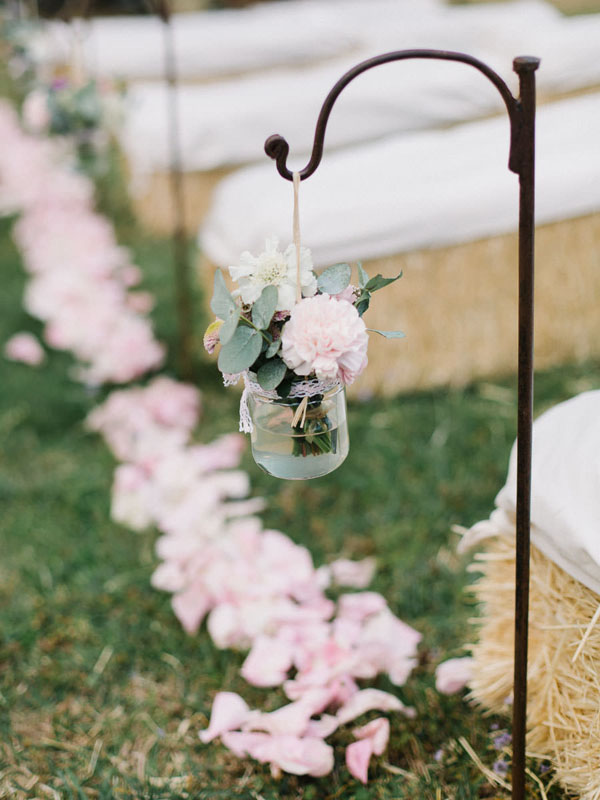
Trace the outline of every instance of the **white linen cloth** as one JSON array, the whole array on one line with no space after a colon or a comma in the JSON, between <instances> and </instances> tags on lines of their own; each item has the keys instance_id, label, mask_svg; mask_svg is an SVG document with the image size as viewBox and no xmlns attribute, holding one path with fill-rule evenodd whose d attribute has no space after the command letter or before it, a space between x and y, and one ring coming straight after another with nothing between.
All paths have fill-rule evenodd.
<instances>
[{"instance_id":1,"label":"white linen cloth","mask_svg":"<svg viewBox=\"0 0 600 800\"><path fill-rule=\"evenodd\" d=\"M403 3L389 8L387 1L377 0L368 6L373 11L360 27L361 49L324 64L259 73L206 85L181 85L177 99L183 167L187 171L199 171L260 161L266 136L274 132L284 133L296 155L310 152L318 112L329 90L344 72L363 59L391 50L418 47L458 50L477 56L502 72L516 91L511 65L513 56L529 52L550 56L539 76L542 91L549 93L600 82L600 59L590 57L590 42L600 43L600 13L583 26L562 17L554 8L539 0L522 0L478 6L442 6L434 12L418 5L409 16ZM377 68L359 77L343 91L328 124L327 145L339 147L395 133L442 126L502 111L502 100L494 88L472 69L461 65L423 61L409 61ZM129 87L127 119L120 139L136 176L169 168L167 89L163 83L147 82Z\"/></svg>"},{"instance_id":2,"label":"white linen cloth","mask_svg":"<svg viewBox=\"0 0 600 800\"><path fill-rule=\"evenodd\" d=\"M364 39L362 30L370 19L379 19L380 27L388 15L409 17L415 9L415 0L287 0L283 2L264 3L240 9L213 10L176 14L171 17L180 78L203 80L281 65L303 64L333 57L360 45ZM96 18L85 24L78 44L80 55L88 72L96 76L160 80L164 78L164 59L163 24L155 15ZM63 23L49 23L37 41L36 48L40 60L62 61L71 59L74 41L72 28ZM418 17L434 13L441 0L418 0Z\"/></svg>"},{"instance_id":3,"label":"white linen cloth","mask_svg":"<svg viewBox=\"0 0 600 800\"><path fill-rule=\"evenodd\" d=\"M600 391L588 391L557 405L544 413L534 423L533 434L531 529L531 540L545 555L577 580L596 593L600 593ZM478 523L466 535L461 544L462 551L485 538L500 534L514 535L516 507L516 442L511 453L507 481L495 499L496 508L489 520Z\"/></svg>"},{"instance_id":4,"label":"white linen cloth","mask_svg":"<svg viewBox=\"0 0 600 800\"><path fill-rule=\"evenodd\" d=\"M300 185L300 208L303 244L311 249L316 266L379 257L426 247L440 247L516 230L518 206L518 177L508 171L509 123L506 116L463 124L447 130L423 132L401 136L326 155L316 173ZM540 224L600 211L600 94L594 94L561 101L539 108L537 122L536 220ZM265 157L265 163L238 171L221 182L200 235L200 243L209 259L221 267L236 263L242 251L261 252L267 235L277 235L284 245L291 240L292 184L279 176L273 162Z\"/></svg>"}]
</instances>

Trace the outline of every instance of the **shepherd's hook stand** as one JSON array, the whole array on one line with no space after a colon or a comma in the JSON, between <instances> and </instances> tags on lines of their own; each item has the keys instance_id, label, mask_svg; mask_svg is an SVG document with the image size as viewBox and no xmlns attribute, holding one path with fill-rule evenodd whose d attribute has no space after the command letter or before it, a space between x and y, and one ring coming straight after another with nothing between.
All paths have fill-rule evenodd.
<instances>
[{"instance_id":1,"label":"shepherd's hook stand","mask_svg":"<svg viewBox=\"0 0 600 800\"><path fill-rule=\"evenodd\" d=\"M176 310L178 333L177 362L180 376L187 381L193 381L193 361L192 357L193 337L192 281L190 273L190 258L186 230L186 213L180 130L180 120L177 99L179 84L174 33L172 22L171 0L145 0L150 13L156 14L162 23L163 42L164 76L167 89L168 109L167 113L168 127L169 176L173 213L172 236Z\"/></svg>"},{"instance_id":2,"label":"shepherd's hook stand","mask_svg":"<svg viewBox=\"0 0 600 800\"><path fill-rule=\"evenodd\" d=\"M503 79L482 61L463 53L425 49L413 49L386 53L359 63L342 76L327 96L319 114L311 157L306 167L299 172L301 180L310 177L320 164L328 120L335 101L346 86L356 77L374 67L391 62L412 59L428 59L460 62L474 67L492 82L503 98L510 120L510 147L508 169L519 176L519 242L518 397L517 491L516 510L516 564L513 714L512 740L513 746L512 779L512 800L525 800L525 755L530 541L530 521L533 373L534 187L535 147L535 73L541 60L535 57L521 56L514 60L513 67L519 78L519 98L514 97ZM292 172L286 167L289 145L283 137L276 134L268 138L265 144L265 153L276 161L278 172L286 179L292 181Z\"/></svg>"}]
</instances>

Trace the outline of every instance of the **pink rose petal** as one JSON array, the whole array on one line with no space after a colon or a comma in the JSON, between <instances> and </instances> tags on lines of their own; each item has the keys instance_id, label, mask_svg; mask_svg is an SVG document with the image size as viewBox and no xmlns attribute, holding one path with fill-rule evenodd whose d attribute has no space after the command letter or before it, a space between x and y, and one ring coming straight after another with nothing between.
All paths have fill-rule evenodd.
<instances>
[{"instance_id":1,"label":"pink rose petal","mask_svg":"<svg viewBox=\"0 0 600 800\"><path fill-rule=\"evenodd\" d=\"M234 730L239 727L248 719L250 711L246 703L238 694L230 692L219 692L214 698L209 725L209 727L199 733L199 737L203 743L207 743L216 737L226 732Z\"/></svg>"},{"instance_id":2,"label":"pink rose petal","mask_svg":"<svg viewBox=\"0 0 600 800\"><path fill-rule=\"evenodd\" d=\"M385 750L389 741L390 725L387 719L382 717L375 719L369 723L359 728L353 729L353 734L356 738L361 740L368 739L371 741L374 755L381 755Z\"/></svg>"},{"instance_id":3,"label":"pink rose petal","mask_svg":"<svg viewBox=\"0 0 600 800\"><path fill-rule=\"evenodd\" d=\"M292 774L319 777L331 772L334 762L332 748L321 739L316 737L299 737L291 735L271 735L264 733L240 732L229 732L222 735L222 743L239 757L247 754L262 763L270 763L275 776L281 770Z\"/></svg>"},{"instance_id":4,"label":"pink rose petal","mask_svg":"<svg viewBox=\"0 0 600 800\"><path fill-rule=\"evenodd\" d=\"M38 366L44 361L46 356L44 351L36 337L31 334L26 332L16 334L6 341L4 348L4 354L8 359L26 364L30 366Z\"/></svg>"},{"instance_id":5,"label":"pink rose petal","mask_svg":"<svg viewBox=\"0 0 600 800\"><path fill-rule=\"evenodd\" d=\"M221 734L221 740L224 746L230 750L239 758L249 755L255 757L253 754L270 738L267 733L252 732L228 731Z\"/></svg>"},{"instance_id":6,"label":"pink rose petal","mask_svg":"<svg viewBox=\"0 0 600 800\"><path fill-rule=\"evenodd\" d=\"M474 660L470 657L450 659L437 666L436 673L436 688L440 693L449 694L455 693L461 690L469 683L473 676L473 670Z\"/></svg>"},{"instance_id":7,"label":"pink rose petal","mask_svg":"<svg viewBox=\"0 0 600 800\"><path fill-rule=\"evenodd\" d=\"M383 596L374 592L359 592L355 593L341 595L338 601L339 617L360 621L369 616L379 612L387 608L387 602Z\"/></svg>"},{"instance_id":8,"label":"pink rose petal","mask_svg":"<svg viewBox=\"0 0 600 800\"><path fill-rule=\"evenodd\" d=\"M414 710L405 706L397 697L389 693L375 689L365 689L357 692L338 710L337 715L339 724L343 724L352 720L370 710L389 711L400 711L409 716L414 716Z\"/></svg>"},{"instance_id":9,"label":"pink rose petal","mask_svg":"<svg viewBox=\"0 0 600 800\"><path fill-rule=\"evenodd\" d=\"M263 687L276 686L281 684L285 679L292 665L293 648L286 642L267 636L259 636L254 642L251 650L240 670L242 676L252 685Z\"/></svg>"},{"instance_id":10,"label":"pink rose petal","mask_svg":"<svg viewBox=\"0 0 600 800\"><path fill-rule=\"evenodd\" d=\"M307 727L305 731L305 736L317 737L324 739L331 735L339 726L339 721L335 715L323 714L318 720L309 720Z\"/></svg>"},{"instance_id":11,"label":"pink rose petal","mask_svg":"<svg viewBox=\"0 0 600 800\"><path fill-rule=\"evenodd\" d=\"M198 585L193 584L183 591L178 593L173 596L171 603L175 615L187 633L191 635L195 634L211 606L210 601Z\"/></svg>"},{"instance_id":12,"label":"pink rose petal","mask_svg":"<svg viewBox=\"0 0 600 800\"><path fill-rule=\"evenodd\" d=\"M373 752L371 739L366 739L354 742L347 747L345 754L346 764L351 775L360 781L365 785L368 781L368 768L371 756Z\"/></svg>"},{"instance_id":13,"label":"pink rose petal","mask_svg":"<svg viewBox=\"0 0 600 800\"><path fill-rule=\"evenodd\" d=\"M366 558L359 561L354 561L347 559L339 559L333 562L329 566L333 581L337 585L360 589L366 588L370 583L373 578L376 567L376 562L374 558Z\"/></svg>"}]
</instances>

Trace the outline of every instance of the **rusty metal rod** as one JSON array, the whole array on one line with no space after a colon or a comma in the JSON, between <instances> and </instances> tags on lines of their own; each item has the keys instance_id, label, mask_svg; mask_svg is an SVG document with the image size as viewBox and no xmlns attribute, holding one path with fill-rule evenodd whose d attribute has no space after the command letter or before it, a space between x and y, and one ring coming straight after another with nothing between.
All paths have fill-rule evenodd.
<instances>
[{"instance_id":1,"label":"rusty metal rod","mask_svg":"<svg viewBox=\"0 0 600 800\"><path fill-rule=\"evenodd\" d=\"M502 97L510 119L510 147L508 168L519 175L519 244L518 415L516 527L515 610L513 717L512 800L525 800L525 745L526 723L530 533L531 465L533 409L533 329L534 291L535 99L535 74L540 62L538 58L526 56L516 58L512 64L520 79L520 98L515 98L502 78L482 61L463 53L425 49L389 52L361 62L343 75L330 91L322 106L317 122L312 152L309 162L300 172L301 180L310 177L318 167L322 158L327 124L336 100L346 86L357 76L374 67L391 62L412 59L431 59L460 62L475 67L495 85ZM275 133L265 141L265 153L274 160L281 176L291 181L292 173L286 165L290 147L284 137Z\"/></svg>"},{"instance_id":2,"label":"rusty metal rod","mask_svg":"<svg viewBox=\"0 0 600 800\"><path fill-rule=\"evenodd\" d=\"M522 149L519 176L520 191L519 210L519 278L518 395L517 475L516 524L515 609L514 666L512 744L512 800L525 800L525 771L529 592L531 475L533 403L534 299L534 210L535 188L535 74L540 62L537 58L521 57L514 60L513 67L519 77L520 87L521 127L520 136Z\"/></svg>"}]
</instances>

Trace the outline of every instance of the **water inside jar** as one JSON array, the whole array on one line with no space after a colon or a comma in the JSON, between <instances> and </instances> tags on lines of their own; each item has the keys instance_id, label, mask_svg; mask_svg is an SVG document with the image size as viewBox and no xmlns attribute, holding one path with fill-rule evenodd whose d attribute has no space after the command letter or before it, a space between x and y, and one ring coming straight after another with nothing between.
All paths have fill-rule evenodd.
<instances>
[{"instance_id":1,"label":"water inside jar","mask_svg":"<svg viewBox=\"0 0 600 800\"><path fill-rule=\"evenodd\" d=\"M266 414L258 413L254 420L254 430L251 436L253 458L258 466L272 476L290 480L303 480L323 476L334 470L342 464L349 452L349 437L345 416L339 423L334 408L329 415L322 415L312 419L309 412L303 432L291 427L289 409L278 409L273 405Z\"/></svg>"}]
</instances>

